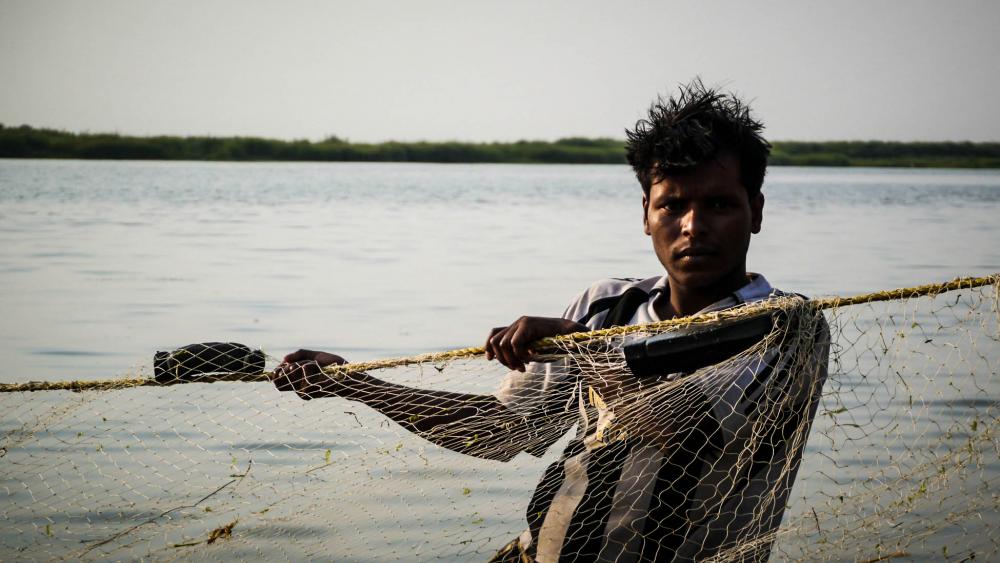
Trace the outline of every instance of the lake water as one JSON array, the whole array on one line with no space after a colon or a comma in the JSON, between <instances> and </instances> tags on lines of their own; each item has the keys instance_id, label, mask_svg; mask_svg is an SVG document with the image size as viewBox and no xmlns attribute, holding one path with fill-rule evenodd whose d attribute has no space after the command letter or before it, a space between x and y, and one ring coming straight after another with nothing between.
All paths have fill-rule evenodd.
<instances>
[{"instance_id":1,"label":"lake water","mask_svg":"<svg viewBox=\"0 0 1000 563\"><path fill-rule=\"evenodd\" d=\"M275 353L302 347L330 348L356 360L482 343L488 330L524 314L556 316L577 293L601 277L647 277L663 273L641 228L640 189L626 166L117 162L0 160L0 352L5 361L0 381L113 375L155 351L210 339L242 341ZM767 175L763 232L752 240L748 268L765 274L774 286L811 295L846 294L1000 272L1000 171L778 168Z\"/></svg>"},{"instance_id":2,"label":"lake water","mask_svg":"<svg viewBox=\"0 0 1000 563\"><path fill-rule=\"evenodd\" d=\"M640 189L626 166L369 164L343 163L209 163L0 160L0 354L4 359L0 382L107 378L150 363L153 352L201 341L239 341L278 355L300 347L329 349L357 361L481 344L488 331L523 314L556 316L579 291L601 277L648 277L663 273L641 228ZM329 516L331 520L282 526L281 519L242 525L249 537L240 550L211 554L212 558L263 557L373 559L411 558L405 546L426 536L445 558L468 559L506 542L545 461L528 460L487 478L474 463L444 473L440 468L387 464L381 450L415 449L430 457L429 446L384 426L380 418L359 408L349 412L366 433L326 434L315 423L326 411L344 412L348 403L306 404L256 385L260 405L234 391L194 391L183 385L155 396L124 392L57 399L75 405L59 416L65 427L26 446L24 459L9 454L0 464L26 463L52 448L91 452L104 423L147 409L151 417L191 422L189 431L118 430L91 470L102 474L114 466L134 476L170 464L182 473L157 470L158 479L138 479L131 510L110 503L99 517L83 502L33 513L13 509L0 517L34 539L13 541L26 557L62 556L62 549L97 539L101 534L73 532L71 523L100 521L109 527L171 507L163 479L178 479L207 457L224 460L220 474L208 470L190 480L208 485L251 457L258 473L299 463L322 465L325 450L356 459L379 459L369 479L411 479L413 498L375 489L356 496L350 509L330 508L338 480L313 473L288 485L311 487L308 506L286 507L287 518L298 511ZM842 295L1000 272L1000 171L778 168L767 174L763 232L752 240L748 268L766 275L774 286L811 295ZM352 542L349 531L392 519L382 552ZM49 475L37 484L64 492L85 487L88 476L68 472ZM476 482L478 515L444 513L464 496L465 483ZM39 491L17 492L18 470L9 465L0 478L14 507ZM51 548L45 518L66 527L66 546ZM447 531L458 517L477 523L475 541ZM174 531L167 544L205 530L209 521ZM126 444L133 439L162 444L138 454ZM5 416L1 428L7 432L31 421ZM288 491L251 489L256 496L271 498ZM438 493L421 490L424 481L444 484ZM220 445L202 447L199 432ZM246 428L259 427L260 435L247 438ZM488 379L475 384L484 392L493 384ZM233 505L226 512L251 518ZM402 520L398 504L411 507ZM178 556L168 549L155 558Z\"/></svg>"}]
</instances>

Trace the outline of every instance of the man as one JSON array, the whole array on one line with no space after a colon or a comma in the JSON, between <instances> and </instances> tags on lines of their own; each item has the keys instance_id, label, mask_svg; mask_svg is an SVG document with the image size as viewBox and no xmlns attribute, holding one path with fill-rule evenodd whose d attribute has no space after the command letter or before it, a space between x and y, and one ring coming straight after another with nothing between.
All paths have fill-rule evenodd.
<instances>
[{"instance_id":1,"label":"man","mask_svg":"<svg viewBox=\"0 0 1000 563\"><path fill-rule=\"evenodd\" d=\"M572 362L538 363L530 344L541 338L619 325L639 324L729 308L779 295L761 275L747 273L746 261L751 235L760 232L764 200L761 189L770 145L759 135L762 127L736 97L707 89L697 79L675 98L659 101L628 135L627 156L642 187L643 227L668 275L644 280L608 280L596 283L573 302L561 318L522 317L508 326L491 330L485 352L512 370L495 395L486 396L419 390L388 383L362 373L333 380L319 373L322 366L345 361L334 354L302 350L288 355L275 373L278 389L296 391L301 397L338 396L364 403L434 443L470 455L507 461L523 451L539 456L577 422L577 437L543 476L527 509L528 530L498 553L495 560L659 561L703 559L712 556L754 560L767 559L826 372L827 338L821 316L805 316L789 321L803 337L783 338L756 358L745 358L691 377L669 374L643 381L631 375L608 375Z\"/></svg>"}]
</instances>

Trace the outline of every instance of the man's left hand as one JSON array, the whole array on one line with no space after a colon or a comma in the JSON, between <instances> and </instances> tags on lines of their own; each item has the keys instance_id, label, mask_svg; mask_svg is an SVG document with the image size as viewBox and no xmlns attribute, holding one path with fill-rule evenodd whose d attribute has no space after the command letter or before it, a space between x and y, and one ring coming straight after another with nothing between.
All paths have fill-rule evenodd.
<instances>
[{"instance_id":1,"label":"man's left hand","mask_svg":"<svg viewBox=\"0 0 1000 563\"><path fill-rule=\"evenodd\" d=\"M487 360L496 359L508 368L519 371L524 372L526 363L534 361L535 351L529 347L539 339L589 330L587 326L568 319L522 316L509 326L493 328L484 346Z\"/></svg>"}]
</instances>

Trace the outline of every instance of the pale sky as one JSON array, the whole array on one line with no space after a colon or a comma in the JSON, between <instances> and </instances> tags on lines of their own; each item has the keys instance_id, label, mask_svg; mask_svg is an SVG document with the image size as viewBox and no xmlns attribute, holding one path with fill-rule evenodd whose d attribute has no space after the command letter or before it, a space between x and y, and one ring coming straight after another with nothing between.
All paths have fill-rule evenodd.
<instances>
[{"instance_id":1,"label":"pale sky","mask_svg":"<svg viewBox=\"0 0 1000 563\"><path fill-rule=\"evenodd\" d=\"M623 137L623 129L641 117L654 97L699 74L707 84L722 84L750 99L770 139L1000 140L1000 1L719 2L447 1L83 1L0 0L0 123L120 134L239 135L318 139L334 134L357 141L554 139L574 135Z\"/></svg>"}]
</instances>

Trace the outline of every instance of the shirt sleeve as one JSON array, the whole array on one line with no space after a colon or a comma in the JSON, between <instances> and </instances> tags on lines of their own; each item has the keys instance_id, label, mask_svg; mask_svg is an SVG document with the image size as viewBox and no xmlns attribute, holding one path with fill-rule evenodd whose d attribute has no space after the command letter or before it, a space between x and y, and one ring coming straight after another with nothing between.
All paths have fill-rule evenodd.
<instances>
[{"instance_id":1,"label":"shirt sleeve","mask_svg":"<svg viewBox=\"0 0 1000 563\"><path fill-rule=\"evenodd\" d=\"M512 371L507 373L494 395L507 409L530 420L535 428L536 438L526 451L534 456L540 456L572 427L576 420L578 409L576 399L578 379L572 372L566 359L553 362L536 362L528 364L524 372ZM587 311L588 292L583 292L563 311L562 318L578 321Z\"/></svg>"},{"instance_id":2,"label":"shirt sleeve","mask_svg":"<svg viewBox=\"0 0 1000 563\"><path fill-rule=\"evenodd\" d=\"M537 457L543 455L548 448L562 437L575 423L577 413L575 397L578 383L576 377L572 376L565 360L550 363L533 363L526 365L526 372L510 371L495 394L498 400L508 409L529 420L532 436L525 451Z\"/></svg>"}]
</instances>

